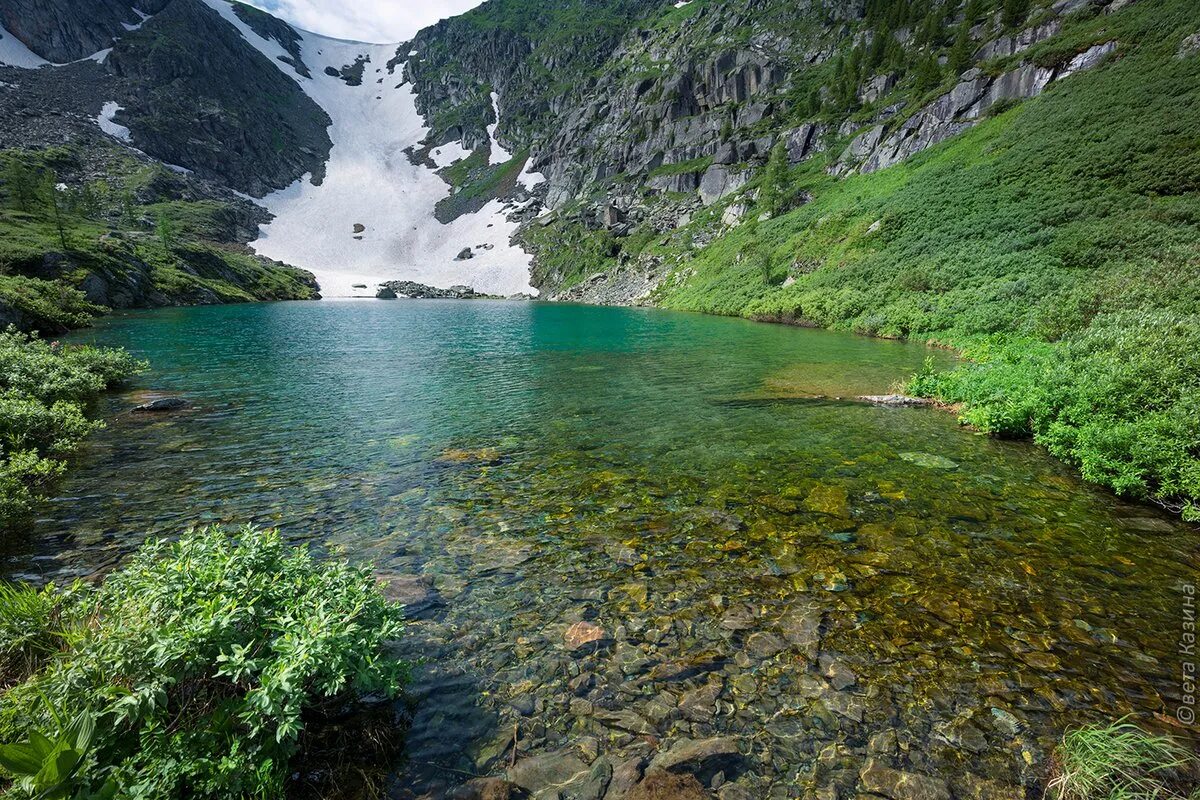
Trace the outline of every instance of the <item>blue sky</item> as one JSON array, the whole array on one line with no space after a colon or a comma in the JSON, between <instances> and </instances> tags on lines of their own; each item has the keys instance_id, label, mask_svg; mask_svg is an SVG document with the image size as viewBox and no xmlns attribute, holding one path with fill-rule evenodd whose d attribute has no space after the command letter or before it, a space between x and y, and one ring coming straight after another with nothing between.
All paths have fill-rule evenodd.
<instances>
[{"instance_id":1,"label":"blue sky","mask_svg":"<svg viewBox=\"0 0 1200 800\"><path fill-rule=\"evenodd\" d=\"M253 5L260 7L300 28L333 37L374 42L397 42L407 40L420 29L442 18L458 14L480 4L481 0L350 0L247 0Z\"/></svg>"}]
</instances>

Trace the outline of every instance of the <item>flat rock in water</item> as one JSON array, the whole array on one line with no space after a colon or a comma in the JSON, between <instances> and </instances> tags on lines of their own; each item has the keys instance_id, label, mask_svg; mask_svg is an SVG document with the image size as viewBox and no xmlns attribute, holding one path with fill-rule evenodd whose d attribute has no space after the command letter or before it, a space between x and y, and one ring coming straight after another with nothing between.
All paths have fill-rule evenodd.
<instances>
[{"instance_id":1,"label":"flat rock in water","mask_svg":"<svg viewBox=\"0 0 1200 800\"><path fill-rule=\"evenodd\" d=\"M901 459L920 467L935 469L943 469L948 470L958 468L958 463L944 457L933 454L920 452L905 452L898 455Z\"/></svg>"},{"instance_id":2,"label":"flat rock in water","mask_svg":"<svg viewBox=\"0 0 1200 800\"><path fill-rule=\"evenodd\" d=\"M190 407L190 403L182 398L174 397L160 398L135 406L131 412L137 414L144 413L158 413L182 410Z\"/></svg>"},{"instance_id":3,"label":"flat rock in water","mask_svg":"<svg viewBox=\"0 0 1200 800\"><path fill-rule=\"evenodd\" d=\"M524 795L518 786L499 778L491 777L471 780L454 790L449 796L449 800L513 800Z\"/></svg>"},{"instance_id":4,"label":"flat rock in water","mask_svg":"<svg viewBox=\"0 0 1200 800\"><path fill-rule=\"evenodd\" d=\"M712 796L692 775L682 775L660 771L655 771L647 774L645 778L624 796L628 800L706 800Z\"/></svg>"},{"instance_id":5,"label":"flat rock in water","mask_svg":"<svg viewBox=\"0 0 1200 800\"><path fill-rule=\"evenodd\" d=\"M899 394L888 394L886 395L867 395L858 397L859 400L877 405L893 407L918 407L931 405L931 400Z\"/></svg>"},{"instance_id":6,"label":"flat rock in water","mask_svg":"<svg viewBox=\"0 0 1200 800\"><path fill-rule=\"evenodd\" d=\"M571 652L596 649L608 640L608 635L602 627L586 621L581 621L573 624L566 631L564 635L564 642L567 649Z\"/></svg>"},{"instance_id":7,"label":"flat rock in water","mask_svg":"<svg viewBox=\"0 0 1200 800\"><path fill-rule=\"evenodd\" d=\"M579 778L587 776L591 770L579 757L569 754L551 752L518 760L508 771L508 781L530 792L538 792L553 788L561 787Z\"/></svg>"},{"instance_id":8,"label":"flat rock in water","mask_svg":"<svg viewBox=\"0 0 1200 800\"><path fill-rule=\"evenodd\" d=\"M423 576L381 571L374 574L386 599L403 604L407 616L416 617L443 604L442 598L433 587L431 581Z\"/></svg>"},{"instance_id":9,"label":"flat rock in water","mask_svg":"<svg viewBox=\"0 0 1200 800\"><path fill-rule=\"evenodd\" d=\"M672 772L693 774L705 782L718 772L726 772L727 778L740 764L743 759L735 739L731 737L715 737L701 740L681 739L655 756L649 768Z\"/></svg>"},{"instance_id":10,"label":"flat rock in water","mask_svg":"<svg viewBox=\"0 0 1200 800\"><path fill-rule=\"evenodd\" d=\"M898 800L951 800L950 790L944 781L920 774L904 772L884 766L873 758L868 758L859 776L862 788L867 792Z\"/></svg>"}]
</instances>

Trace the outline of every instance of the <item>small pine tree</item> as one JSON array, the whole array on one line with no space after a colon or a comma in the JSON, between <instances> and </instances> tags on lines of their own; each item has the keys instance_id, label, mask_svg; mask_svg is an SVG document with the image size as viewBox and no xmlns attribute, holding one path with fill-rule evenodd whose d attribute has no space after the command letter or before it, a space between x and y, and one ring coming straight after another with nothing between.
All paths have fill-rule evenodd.
<instances>
[{"instance_id":1,"label":"small pine tree","mask_svg":"<svg viewBox=\"0 0 1200 800\"><path fill-rule=\"evenodd\" d=\"M32 213L38 205L38 198L39 188L36 173L21 159L14 156L4 160L3 167L3 172L0 176L10 205L26 213Z\"/></svg>"},{"instance_id":2,"label":"small pine tree","mask_svg":"<svg viewBox=\"0 0 1200 800\"><path fill-rule=\"evenodd\" d=\"M788 169L787 152L784 142L780 141L773 147L765 170L763 183L760 196L760 207L773 218L784 212L790 199L790 177Z\"/></svg>"},{"instance_id":3,"label":"small pine tree","mask_svg":"<svg viewBox=\"0 0 1200 800\"><path fill-rule=\"evenodd\" d=\"M816 116L821 112L824 104L820 88L815 86L808 95L807 107L807 116Z\"/></svg>"},{"instance_id":4,"label":"small pine tree","mask_svg":"<svg viewBox=\"0 0 1200 800\"><path fill-rule=\"evenodd\" d=\"M1015 28L1019 26L1024 22L1028 15L1030 7L1030 0L1004 0L1003 7L1002 20L1004 25L1011 28Z\"/></svg>"},{"instance_id":5,"label":"small pine tree","mask_svg":"<svg viewBox=\"0 0 1200 800\"><path fill-rule=\"evenodd\" d=\"M157 220L156 229L156 234L163 247L169 251L173 250L176 243L176 236L174 224L166 214L159 213Z\"/></svg>"},{"instance_id":6,"label":"small pine tree","mask_svg":"<svg viewBox=\"0 0 1200 800\"><path fill-rule=\"evenodd\" d=\"M972 65L972 51L969 24L965 21L958 29L953 46L948 59L948 65L953 75L960 75Z\"/></svg>"},{"instance_id":7,"label":"small pine tree","mask_svg":"<svg viewBox=\"0 0 1200 800\"><path fill-rule=\"evenodd\" d=\"M969 25L978 22L984 15L986 11L984 0L968 0L964 12L965 20Z\"/></svg>"},{"instance_id":8,"label":"small pine tree","mask_svg":"<svg viewBox=\"0 0 1200 800\"><path fill-rule=\"evenodd\" d=\"M64 252L68 250L68 246L65 225L65 207L66 199L54 172L50 170L43 174L41 189L39 193L45 200L52 219L55 224L61 246Z\"/></svg>"},{"instance_id":9,"label":"small pine tree","mask_svg":"<svg viewBox=\"0 0 1200 800\"><path fill-rule=\"evenodd\" d=\"M121 220L124 227L128 229L134 228L136 224L136 220L134 210L134 199L131 191L127 186L121 190Z\"/></svg>"},{"instance_id":10,"label":"small pine tree","mask_svg":"<svg viewBox=\"0 0 1200 800\"><path fill-rule=\"evenodd\" d=\"M720 139L722 142L726 142L731 138L733 129L732 124L732 118L727 115L723 122L720 132Z\"/></svg>"},{"instance_id":11,"label":"small pine tree","mask_svg":"<svg viewBox=\"0 0 1200 800\"><path fill-rule=\"evenodd\" d=\"M929 54L919 62L916 72L915 83L917 91L922 93L930 91L938 87L942 80L942 71L935 55Z\"/></svg>"}]
</instances>

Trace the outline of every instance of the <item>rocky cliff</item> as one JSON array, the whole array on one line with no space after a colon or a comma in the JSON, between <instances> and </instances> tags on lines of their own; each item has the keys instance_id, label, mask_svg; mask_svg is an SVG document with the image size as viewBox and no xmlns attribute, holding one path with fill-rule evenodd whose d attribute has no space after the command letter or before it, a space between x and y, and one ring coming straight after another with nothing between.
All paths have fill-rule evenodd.
<instances>
[{"instance_id":1,"label":"rocky cliff","mask_svg":"<svg viewBox=\"0 0 1200 800\"><path fill-rule=\"evenodd\" d=\"M257 197L284 187L310 172L319 182L331 146L328 115L299 86L220 17L213 7L201 0L122 0L31 2L27 0L0 0L0 20L7 31L37 56L53 63L78 62L70 65L78 80L86 81L92 93L84 98L97 108L106 101L117 104L112 120L129 129L130 142L154 158L189 169L201 176ZM298 35L288 24L251 9L240 12L269 36L293 47ZM59 71L52 74L60 94L83 97ZM30 106L25 110L52 113L58 109ZM298 59L293 66L301 75L306 70Z\"/></svg>"},{"instance_id":2,"label":"rocky cliff","mask_svg":"<svg viewBox=\"0 0 1200 800\"><path fill-rule=\"evenodd\" d=\"M435 141L459 140L467 149L487 146L486 127L499 115L498 138L514 150L529 150L531 166L545 175L544 200L552 215L529 228L521 241L535 252L534 282L551 295L606 302L633 302L645 297L667 273L657 265L638 263L625 288L613 287L613 267L635 262L644 237L667 233L691 221L698 210L720 203L725 224L737 221L775 149L792 166L820 154L836 177L875 171L903 161L1074 74L1095 67L1119 50L1116 39L1084 40L1062 35L1063 22L1113 14L1130 4L1125 0L1060 0L1054 3L948 2L801 2L696 0L690 3L601 3L599 32L583 39L571 28L569 15L521 16L518 3L488 3L470 14L423 31L399 58L417 89ZM558 268L555 252L565 247L593 251L594 258L575 259L581 267Z\"/></svg>"}]
</instances>

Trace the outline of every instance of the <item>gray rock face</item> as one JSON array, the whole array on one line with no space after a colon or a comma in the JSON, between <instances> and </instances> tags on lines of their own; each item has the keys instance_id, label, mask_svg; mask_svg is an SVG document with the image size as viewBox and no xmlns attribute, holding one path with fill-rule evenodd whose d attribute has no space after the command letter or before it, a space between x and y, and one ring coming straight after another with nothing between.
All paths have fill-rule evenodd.
<instances>
[{"instance_id":1,"label":"gray rock face","mask_svg":"<svg viewBox=\"0 0 1200 800\"><path fill-rule=\"evenodd\" d=\"M1183 40L1177 53L1177 57L1181 59L1195 55L1200 52L1200 31L1187 37Z\"/></svg>"},{"instance_id":2,"label":"gray rock face","mask_svg":"<svg viewBox=\"0 0 1200 800\"><path fill-rule=\"evenodd\" d=\"M386 290L397 296L412 299L475 299L489 296L477 294L472 287L459 285L454 286L444 289L430 286L410 281L390 281L381 285L380 292Z\"/></svg>"},{"instance_id":3,"label":"gray rock face","mask_svg":"<svg viewBox=\"0 0 1200 800\"><path fill-rule=\"evenodd\" d=\"M706 206L711 205L723 197L735 191L747 182L749 176L747 172L731 172L727 166L714 164L705 171L700 179L698 189L701 203Z\"/></svg>"},{"instance_id":4,"label":"gray rock face","mask_svg":"<svg viewBox=\"0 0 1200 800\"><path fill-rule=\"evenodd\" d=\"M132 9L133 4L119 0L1 0L0 5L0 24L36 54L52 62L63 63L84 58L112 46L114 39L127 31L123 24L137 24L141 19Z\"/></svg>"},{"instance_id":5,"label":"gray rock face","mask_svg":"<svg viewBox=\"0 0 1200 800\"><path fill-rule=\"evenodd\" d=\"M1010 56L1024 51L1036 44L1055 35L1061 30L1062 22L1060 18L1054 18L1039 25L1028 28L1014 35L1002 35L982 46L975 54L975 61L984 61L994 58Z\"/></svg>"},{"instance_id":6,"label":"gray rock face","mask_svg":"<svg viewBox=\"0 0 1200 800\"><path fill-rule=\"evenodd\" d=\"M923 108L890 132L885 125L876 126L856 136L831 169L834 174L845 175L855 171L871 172L891 166L959 133L974 125L998 102L1032 98L1042 93L1051 82L1099 65L1116 47L1116 41L1094 46L1076 56L1060 69L1041 67L1029 62L991 79L975 67L964 73L955 87Z\"/></svg>"},{"instance_id":7,"label":"gray rock face","mask_svg":"<svg viewBox=\"0 0 1200 800\"><path fill-rule=\"evenodd\" d=\"M257 197L288 185L309 171L320 182L331 145L327 130L331 119L296 83L246 41L237 30L199 0L174 0L139 29L122 35L104 65L121 82L123 111L119 121L131 129L135 145L163 161L188 167L201 175Z\"/></svg>"}]
</instances>

